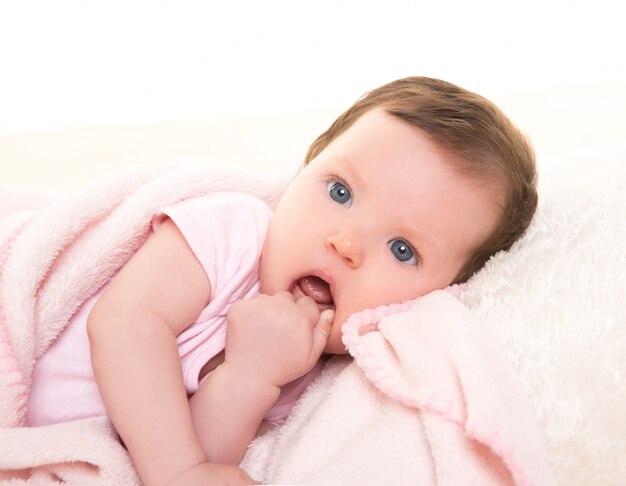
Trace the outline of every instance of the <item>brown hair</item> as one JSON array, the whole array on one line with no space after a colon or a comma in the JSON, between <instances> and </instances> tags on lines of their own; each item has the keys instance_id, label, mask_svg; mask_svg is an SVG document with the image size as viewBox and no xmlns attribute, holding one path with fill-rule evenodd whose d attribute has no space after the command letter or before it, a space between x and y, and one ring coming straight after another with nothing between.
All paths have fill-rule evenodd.
<instances>
[{"instance_id":1,"label":"brown hair","mask_svg":"<svg viewBox=\"0 0 626 486\"><path fill-rule=\"evenodd\" d=\"M483 266L492 255L501 250L508 250L515 241L520 238L530 223L537 206L536 174L534 153L527 139L495 105L483 97L442 80L423 77L409 77L394 81L367 93L335 120L333 124L312 143L306 155L304 163L306 165L337 137L346 130L362 115L373 108L383 108L386 112L403 120L426 133L446 154L451 165L457 173L488 183L496 183L502 185L504 197L501 217L493 232L480 247L475 250L456 277L455 283L464 282Z\"/></svg>"}]
</instances>

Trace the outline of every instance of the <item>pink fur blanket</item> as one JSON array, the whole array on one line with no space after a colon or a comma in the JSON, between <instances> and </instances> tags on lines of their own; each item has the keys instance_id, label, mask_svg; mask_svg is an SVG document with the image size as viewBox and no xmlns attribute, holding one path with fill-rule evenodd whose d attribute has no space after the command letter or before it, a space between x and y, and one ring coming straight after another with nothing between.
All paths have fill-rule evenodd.
<instances>
[{"instance_id":1,"label":"pink fur blanket","mask_svg":"<svg viewBox=\"0 0 626 486\"><path fill-rule=\"evenodd\" d=\"M344 341L354 361L341 357L331 359L319 379L302 396L285 425L253 441L242 465L253 477L266 483L494 485L554 485L540 429L515 373L497 343L449 291L439 291L412 302L365 311L352 316L344 326ZM264 175L238 172L219 167L202 168L167 166L136 169L101 181L38 212L20 213L0 222L0 478L27 484L42 480L81 484L140 484L130 460L105 417L38 428L22 427L33 365L80 306L122 266L147 237L151 218L157 209L183 199L218 190L240 190L269 201L279 196L289 178L278 174Z\"/></svg>"}]
</instances>

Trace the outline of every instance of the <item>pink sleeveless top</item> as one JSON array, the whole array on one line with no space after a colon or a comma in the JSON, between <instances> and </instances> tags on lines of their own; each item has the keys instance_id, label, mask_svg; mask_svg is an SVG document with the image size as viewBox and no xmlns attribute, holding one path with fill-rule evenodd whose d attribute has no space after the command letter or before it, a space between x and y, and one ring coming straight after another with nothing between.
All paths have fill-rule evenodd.
<instances>
[{"instance_id":1,"label":"pink sleeveless top","mask_svg":"<svg viewBox=\"0 0 626 486\"><path fill-rule=\"evenodd\" d=\"M199 374L203 366L224 348L227 314L229 306L237 300L251 298L259 294L258 265L265 237L272 215L270 208L263 202L248 195L224 192L191 199L162 210L153 220L153 231L167 217L171 218L180 230L208 277L212 291L211 301L203 310L195 322L178 335L177 341L183 372L184 383L188 394L193 394L199 387ZM86 326L87 318L93 306L106 287L86 301L45 354L35 363L28 403L26 423L29 427L69 421L82 418L107 415L96 385L91 366ZM291 408L304 389L321 370L319 363L309 374L283 387L280 398L264 419L274 424L283 423Z\"/></svg>"}]
</instances>

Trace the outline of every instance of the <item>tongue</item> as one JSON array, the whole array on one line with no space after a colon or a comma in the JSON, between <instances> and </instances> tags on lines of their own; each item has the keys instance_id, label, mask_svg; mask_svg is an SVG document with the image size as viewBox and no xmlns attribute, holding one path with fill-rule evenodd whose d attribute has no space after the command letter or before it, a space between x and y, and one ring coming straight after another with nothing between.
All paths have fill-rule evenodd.
<instances>
[{"instance_id":1,"label":"tongue","mask_svg":"<svg viewBox=\"0 0 626 486\"><path fill-rule=\"evenodd\" d=\"M310 297L318 304L331 304L333 301L328 283L319 277L312 276L308 276L300 279L299 285L305 295Z\"/></svg>"}]
</instances>

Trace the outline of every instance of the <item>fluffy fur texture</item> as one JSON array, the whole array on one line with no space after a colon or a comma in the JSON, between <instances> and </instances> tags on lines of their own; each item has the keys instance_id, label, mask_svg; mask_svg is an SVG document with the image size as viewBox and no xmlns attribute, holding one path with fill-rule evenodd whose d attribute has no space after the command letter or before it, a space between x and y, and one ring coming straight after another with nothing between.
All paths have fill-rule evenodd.
<instances>
[{"instance_id":1,"label":"fluffy fur texture","mask_svg":"<svg viewBox=\"0 0 626 486\"><path fill-rule=\"evenodd\" d=\"M626 265L626 226L623 215L626 204L626 172L623 168L626 152L622 146L603 151L593 150L579 157L564 159L552 176L543 170L539 211L526 236L508 252L497 255L465 287L461 299L502 346L516 368L546 436L550 462L560 485L620 485L626 482L626 422L622 415L626 400L624 365L626 313L625 285ZM243 464L258 478L285 478L297 473L301 463L287 460L278 453L292 447L309 448L308 471L317 471L317 478L331 478L334 472L348 474L374 462L392 461L399 467L411 467L413 458L401 452L412 443L412 435L385 436L384 421L396 422L400 429L406 421L405 406L394 401L353 413L357 420L348 424L337 420L343 398L382 392L373 389L363 374L344 358L332 358L318 381L309 388L294 409L287 423L253 442ZM323 429L340 431L331 446L354 451L350 461L315 461L317 450L331 444L324 434ZM359 443L378 436L392 444L374 459L359 454ZM386 484L395 480L380 470L366 479L371 484ZM254 193L260 188L239 187L231 179L222 185L222 189L239 189ZM104 230L92 244L116 245ZM92 445L85 444L76 460L89 462ZM280 184L273 183L264 189L262 197L279 194ZM43 350L51 336L38 336L32 350ZM0 223L0 228L18 228L21 222L15 219ZM173 197L166 182L162 181L163 203ZM22 349L18 362L32 369L32 358L26 360ZM92 188L83 192L82 201L93 201ZM16 442L15 434L0 438L2 444ZM308 428L316 409L321 411L315 415L319 428ZM102 445L113 436L102 431ZM6 292L6 274L3 269L1 284ZM58 242L63 246L64 232L58 231ZM60 221L50 217L49 226L57 226ZM16 429L0 430L0 434L14 434ZM33 309L25 307L25 315L30 319ZM336 385L341 379L347 385L340 390ZM200 191L201 181L189 185ZM48 306L42 305L34 309L39 313ZM125 484L135 484L130 474ZM126 466L122 461L117 464L122 472ZM126 182L122 176L118 181L123 187ZM146 228L142 226L139 233L145 235ZM133 192L131 187L122 198ZM0 468L11 467L5 462ZM0 458L7 459L3 450Z\"/></svg>"},{"instance_id":2,"label":"fluffy fur texture","mask_svg":"<svg viewBox=\"0 0 626 486\"><path fill-rule=\"evenodd\" d=\"M0 377L9 387L15 406L6 406L7 402L2 395L0 426L8 427L22 425L26 395L34 362L44 352L84 301L98 290L132 255L147 237L151 219L157 209L187 198L218 190L242 190L269 201L278 196L286 182L285 177L255 177L221 167L202 168L167 166L154 166L125 171L65 198L36 214L19 213L2 221L0 225L0 245L2 249L0 283Z\"/></svg>"},{"instance_id":3,"label":"fluffy fur texture","mask_svg":"<svg viewBox=\"0 0 626 486\"><path fill-rule=\"evenodd\" d=\"M203 168L168 165L139 168L123 172L66 197L37 213L19 213L0 221L0 399L0 479L27 481L51 481L56 478L73 484L137 484L138 480L126 454L117 441L114 432L102 419L80 421L35 429L23 428L28 389L34 362L44 352L83 302L103 285L130 257L148 235L151 219L157 209L187 198L218 190L242 190L269 202L281 193L288 179L285 175L253 175L218 167ZM51 445L64 438L62 444L42 456L41 444Z\"/></svg>"},{"instance_id":4,"label":"fluffy fur texture","mask_svg":"<svg viewBox=\"0 0 626 486\"><path fill-rule=\"evenodd\" d=\"M626 483L626 284L626 146L617 144L593 147L583 153L553 161L540 175L540 203L537 214L526 235L509 252L496 255L479 274L469 281L462 296L465 303L506 348L518 371L534 405L547 438L551 463L560 484L571 486L618 486Z\"/></svg>"},{"instance_id":5,"label":"fluffy fur texture","mask_svg":"<svg viewBox=\"0 0 626 486\"><path fill-rule=\"evenodd\" d=\"M16 428L0 429L0 482L16 486L23 485L44 485L59 484L82 485L139 485L140 482L128 453L120 443L109 420L105 416L55 425L33 428Z\"/></svg>"},{"instance_id":6,"label":"fluffy fur texture","mask_svg":"<svg viewBox=\"0 0 626 486\"><path fill-rule=\"evenodd\" d=\"M548 463L542 436L532 410L512 366L493 339L463 305L447 291L436 291L415 301L363 311L351 316L343 326L343 340L355 361L342 368L343 358L336 359L302 400L290 419L272 443L264 462L250 452L243 465L253 476L271 484L351 484L490 485L555 485Z\"/></svg>"},{"instance_id":7,"label":"fluffy fur texture","mask_svg":"<svg viewBox=\"0 0 626 486\"><path fill-rule=\"evenodd\" d=\"M465 285L460 298L501 345L514 364L536 412L547 441L549 459L559 485L578 486L620 486L626 483L626 419L623 412L626 405L626 247L626 169L626 145L619 141L599 146L540 165L540 202L537 214L525 236L508 251L497 255ZM342 410L342 400L356 396L364 378L343 358L333 358L319 381L309 388L283 428L253 442L248 455L255 459L273 455L278 444L282 450L316 444L320 447L335 446L323 433L308 429L304 437L297 435L317 409L324 409L327 427L342 430L344 423L335 419L328 406ZM348 450L376 429L376 419L366 425L346 430L344 436L336 439ZM395 435L396 446L378 458L408 465L411 459L395 452L404 450L411 438ZM354 387L339 397L334 384L343 373L357 374L349 379ZM371 470L370 458L356 454L351 464L354 471L366 466ZM268 477L283 478L292 465L282 461ZM393 477L372 474L370 484L394 483ZM316 466L331 471L342 468L341 464L327 462ZM395 411L377 410L385 416L394 415L399 421L402 414ZM252 469L262 478L264 471Z\"/></svg>"}]
</instances>

